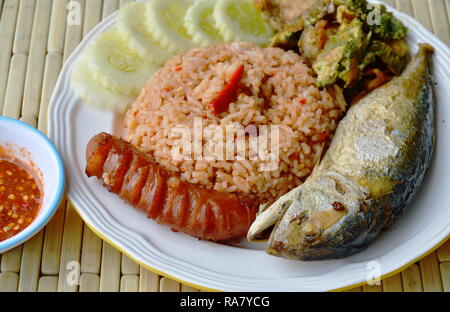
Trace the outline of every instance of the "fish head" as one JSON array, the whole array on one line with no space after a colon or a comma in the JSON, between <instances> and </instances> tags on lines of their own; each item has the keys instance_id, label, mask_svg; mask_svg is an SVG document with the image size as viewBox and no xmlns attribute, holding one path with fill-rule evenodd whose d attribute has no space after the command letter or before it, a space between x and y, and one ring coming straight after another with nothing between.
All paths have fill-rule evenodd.
<instances>
[{"instance_id":1,"label":"fish head","mask_svg":"<svg viewBox=\"0 0 450 312\"><path fill-rule=\"evenodd\" d=\"M368 189L353 180L335 172L329 172L312 176L303 184L281 198L266 210L259 214L248 233L248 239L252 241L260 241L270 232L268 244L266 251L270 254L287 258L305 260L326 259L328 254L334 256L338 253L346 253L351 246L347 246L347 242L355 243L355 235L361 235L367 225L365 211L365 205L368 194Z\"/></svg>"}]
</instances>

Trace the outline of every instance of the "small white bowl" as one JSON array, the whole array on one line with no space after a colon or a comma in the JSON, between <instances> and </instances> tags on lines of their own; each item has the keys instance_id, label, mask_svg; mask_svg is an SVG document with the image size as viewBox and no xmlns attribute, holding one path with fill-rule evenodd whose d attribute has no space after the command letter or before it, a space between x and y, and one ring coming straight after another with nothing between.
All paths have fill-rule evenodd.
<instances>
[{"instance_id":1,"label":"small white bowl","mask_svg":"<svg viewBox=\"0 0 450 312\"><path fill-rule=\"evenodd\" d=\"M53 143L42 133L34 128L22 122L9 118L0 116L0 146L7 146L7 149L12 149L12 153L19 159L27 163L31 161L36 168L39 174L43 191L43 202L37 215L30 225L22 231L9 239L0 242L0 254L8 250L13 248L29 239L41 230L47 223L55 213L62 198L64 191L65 180L64 167L60 155Z\"/></svg>"}]
</instances>

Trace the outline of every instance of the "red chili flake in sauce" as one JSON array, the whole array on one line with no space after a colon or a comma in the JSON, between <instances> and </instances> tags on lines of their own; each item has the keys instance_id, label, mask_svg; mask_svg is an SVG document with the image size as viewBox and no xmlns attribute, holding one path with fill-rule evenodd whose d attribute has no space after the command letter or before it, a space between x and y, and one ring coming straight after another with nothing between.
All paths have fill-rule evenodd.
<instances>
[{"instance_id":1,"label":"red chili flake in sauce","mask_svg":"<svg viewBox=\"0 0 450 312\"><path fill-rule=\"evenodd\" d=\"M177 71L181 71L182 69L182 67L178 67L174 69Z\"/></svg>"},{"instance_id":2,"label":"red chili flake in sauce","mask_svg":"<svg viewBox=\"0 0 450 312\"><path fill-rule=\"evenodd\" d=\"M333 205L333 209L335 209L337 211L341 211L345 210L345 206L342 203L338 202L333 202L332 207Z\"/></svg>"},{"instance_id":3,"label":"red chili flake in sauce","mask_svg":"<svg viewBox=\"0 0 450 312\"><path fill-rule=\"evenodd\" d=\"M303 98L304 99L300 99L299 102L299 103L303 105L307 103L307 100Z\"/></svg>"},{"instance_id":4,"label":"red chili flake in sauce","mask_svg":"<svg viewBox=\"0 0 450 312\"><path fill-rule=\"evenodd\" d=\"M231 79L221 91L217 97L210 104L211 109L212 107L213 113L217 115L224 112L228 110L229 105L233 102L236 101L239 84L243 76L244 72L244 65L240 65L237 69L232 75Z\"/></svg>"},{"instance_id":5,"label":"red chili flake in sauce","mask_svg":"<svg viewBox=\"0 0 450 312\"><path fill-rule=\"evenodd\" d=\"M19 162L5 157L0 156L0 241L3 241L15 235L25 229L35 218L41 206L41 193L40 188L32 172L26 166Z\"/></svg>"}]
</instances>

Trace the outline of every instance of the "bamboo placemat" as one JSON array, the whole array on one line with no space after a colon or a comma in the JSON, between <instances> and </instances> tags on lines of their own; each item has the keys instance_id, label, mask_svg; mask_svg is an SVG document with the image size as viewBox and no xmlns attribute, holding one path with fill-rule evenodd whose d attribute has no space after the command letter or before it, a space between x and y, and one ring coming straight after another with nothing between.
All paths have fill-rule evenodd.
<instances>
[{"instance_id":1,"label":"bamboo placemat","mask_svg":"<svg viewBox=\"0 0 450 312\"><path fill-rule=\"evenodd\" d=\"M92 27L130 0L0 0L0 41L2 48L0 54L0 114L19 119L46 133L47 129L47 110L50 97L63 63ZM0 291L65 291L69 292L84 291L140 291L144 292L173 291L199 291L193 288L153 273L140 266L100 239L86 226L70 204L64 199L55 216L41 232L24 244L0 256ZM404 291L450 291L450 240L433 253L399 273L382 281L381 285L357 287L351 291L377 292ZM389 4L413 16L450 46L450 0L384 0ZM81 10L81 25L67 25L67 7L79 6ZM81 274L77 281L77 269Z\"/></svg>"}]
</instances>

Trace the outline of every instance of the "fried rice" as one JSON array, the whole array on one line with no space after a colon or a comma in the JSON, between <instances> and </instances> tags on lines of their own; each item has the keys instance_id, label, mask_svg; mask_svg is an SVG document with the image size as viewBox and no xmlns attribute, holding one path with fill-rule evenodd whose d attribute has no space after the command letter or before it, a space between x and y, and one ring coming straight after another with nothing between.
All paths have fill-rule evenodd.
<instances>
[{"instance_id":1,"label":"fried rice","mask_svg":"<svg viewBox=\"0 0 450 312\"><path fill-rule=\"evenodd\" d=\"M223 192L232 192L249 195L263 203L270 203L304 181L320 158L336 129L338 123L347 107L340 88L336 86L325 89L319 89L312 71L297 53L276 48L262 48L252 43L240 42L195 49L174 57L150 79L125 117L126 138L137 147L151 154L159 164L177 174L184 180L211 189ZM193 129L200 119L203 129L219 128L225 130L230 125L246 127L252 125L258 129L262 126L278 126L279 136L276 146L279 155L276 166L270 170L261 170L261 166L268 160L251 158L252 151L249 142L245 146L245 155L239 154L237 147L225 158L205 157L205 150L210 150L211 145L222 148L230 143L225 137L210 135L205 130L201 139L203 153L197 154L195 148L181 152L186 157L174 157L174 147L180 147L180 137L173 134L175 128ZM210 106L240 65L244 65L244 74L240 82L237 99L229 105L228 110L216 116ZM232 144L237 144L240 135L234 133L231 138ZM254 134L244 133L247 139ZM195 145L193 138L189 143Z\"/></svg>"}]
</instances>

